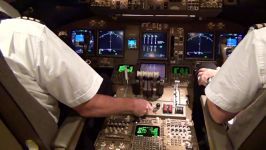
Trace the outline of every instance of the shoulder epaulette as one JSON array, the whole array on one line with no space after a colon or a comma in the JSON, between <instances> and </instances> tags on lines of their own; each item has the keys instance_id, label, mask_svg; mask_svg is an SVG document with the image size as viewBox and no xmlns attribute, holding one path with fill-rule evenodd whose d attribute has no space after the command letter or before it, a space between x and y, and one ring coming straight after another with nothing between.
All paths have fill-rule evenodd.
<instances>
[{"instance_id":1,"label":"shoulder epaulette","mask_svg":"<svg viewBox=\"0 0 266 150\"><path fill-rule=\"evenodd\" d=\"M39 23L43 24L39 19L31 18L33 17L21 16L23 17L19 17L22 19L34 21Z\"/></svg>"},{"instance_id":2,"label":"shoulder epaulette","mask_svg":"<svg viewBox=\"0 0 266 150\"><path fill-rule=\"evenodd\" d=\"M259 23L261 24L256 24L252 26L254 29L260 29L266 27L266 23Z\"/></svg>"}]
</instances>

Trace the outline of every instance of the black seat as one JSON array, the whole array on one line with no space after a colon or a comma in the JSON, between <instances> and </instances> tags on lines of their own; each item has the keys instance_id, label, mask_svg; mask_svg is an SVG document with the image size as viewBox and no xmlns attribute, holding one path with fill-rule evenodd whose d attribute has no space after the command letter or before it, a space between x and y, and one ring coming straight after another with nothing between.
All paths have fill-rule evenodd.
<instances>
[{"instance_id":1,"label":"black seat","mask_svg":"<svg viewBox=\"0 0 266 150\"><path fill-rule=\"evenodd\" d=\"M72 115L67 117L59 128L53 119L49 114L47 110L40 105L26 90L18 81L6 62L4 58L0 52L0 104L0 117L2 125L0 130L7 131L5 132L7 136L0 136L0 138L13 137L13 141L2 143L4 140L0 139L0 149L10 149L14 148L14 144L20 144L16 146L25 149L37 147L42 150L57 149L57 148L64 149L75 149L80 134L84 125L85 119L81 117L76 115Z\"/></svg>"}]
</instances>

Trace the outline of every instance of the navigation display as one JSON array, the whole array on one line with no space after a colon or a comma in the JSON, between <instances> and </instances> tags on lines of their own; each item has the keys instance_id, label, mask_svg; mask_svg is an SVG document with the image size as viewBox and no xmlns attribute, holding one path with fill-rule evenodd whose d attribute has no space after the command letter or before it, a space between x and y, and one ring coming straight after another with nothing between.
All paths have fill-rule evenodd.
<instances>
[{"instance_id":1,"label":"navigation display","mask_svg":"<svg viewBox=\"0 0 266 150\"><path fill-rule=\"evenodd\" d=\"M191 33L187 33L186 43L186 47L185 58L188 59L209 59L213 59L214 57L214 35L211 33L203 33L189 32Z\"/></svg>"},{"instance_id":2,"label":"navigation display","mask_svg":"<svg viewBox=\"0 0 266 150\"><path fill-rule=\"evenodd\" d=\"M124 46L124 31L120 30L99 30L98 37L98 55L102 56L121 57L123 56Z\"/></svg>"}]
</instances>

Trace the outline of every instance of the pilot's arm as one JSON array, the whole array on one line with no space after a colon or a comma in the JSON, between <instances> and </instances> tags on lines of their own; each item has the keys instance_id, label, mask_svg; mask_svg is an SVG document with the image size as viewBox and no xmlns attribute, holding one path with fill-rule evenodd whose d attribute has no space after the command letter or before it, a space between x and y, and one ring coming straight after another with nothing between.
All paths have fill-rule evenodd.
<instances>
[{"instance_id":1,"label":"pilot's arm","mask_svg":"<svg viewBox=\"0 0 266 150\"><path fill-rule=\"evenodd\" d=\"M151 107L150 103L145 100L141 99L129 98L112 98L114 97L98 94L96 94L93 98L86 102L74 108L77 112L83 116L88 117L100 117L112 115L117 114L125 114L125 113L129 114L133 114L137 116L142 116L146 114L151 108Z\"/></svg>"},{"instance_id":2,"label":"pilot's arm","mask_svg":"<svg viewBox=\"0 0 266 150\"><path fill-rule=\"evenodd\" d=\"M245 37L235 49L216 75L213 78L210 84L209 83L205 90L205 93L207 97L207 105L209 109L210 114L215 122L219 123L223 123L229 120L246 107L252 102L257 92L262 86L264 82L261 76L261 71L266 69L264 61L265 57L264 50L266 46L261 39L262 38L266 39L265 32L266 27L262 33L257 30L248 33Z\"/></svg>"},{"instance_id":3,"label":"pilot's arm","mask_svg":"<svg viewBox=\"0 0 266 150\"><path fill-rule=\"evenodd\" d=\"M224 123L229 120L233 118L237 113L232 113L225 111L218 106L213 103L209 100L207 100L207 104L209 111L210 114L212 118L216 123L220 124Z\"/></svg>"}]
</instances>

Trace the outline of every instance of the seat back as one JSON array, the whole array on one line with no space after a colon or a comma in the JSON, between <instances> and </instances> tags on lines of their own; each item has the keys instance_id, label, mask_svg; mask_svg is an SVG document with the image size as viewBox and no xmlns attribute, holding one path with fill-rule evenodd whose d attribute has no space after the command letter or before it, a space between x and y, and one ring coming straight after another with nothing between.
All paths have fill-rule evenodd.
<instances>
[{"instance_id":1,"label":"seat back","mask_svg":"<svg viewBox=\"0 0 266 150\"><path fill-rule=\"evenodd\" d=\"M234 149L248 150L249 149L259 149L265 146L266 146L265 140L266 138L266 118L265 120L266 112L266 89L262 89L258 94L258 95L253 103L247 107L244 111L240 112L235 118L235 120L233 124L229 129L227 133L229 138L232 143Z\"/></svg>"},{"instance_id":2,"label":"seat back","mask_svg":"<svg viewBox=\"0 0 266 150\"><path fill-rule=\"evenodd\" d=\"M266 117L264 117L264 118L253 131L246 139L241 145L239 149L242 150L260 149L264 148L266 145L265 141L266 137Z\"/></svg>"},{"instance_id":3,"label":"seat back","mask_svg":"<svg viewBox=\"0 0 266 150\"><path fill-rule=\"evenodd\" d=\"M51 149L51 144L55 136L58 129L57 125L46 109L39 104L26 90L19 82L9 67L0 50L0 104L1 102L0 109L0 116L5 125L6 125L16 138L23 147L23 148L27 148L27 141L34 141L38 145L40 149L46 150Z\"/></svg>"}]
</instances>

